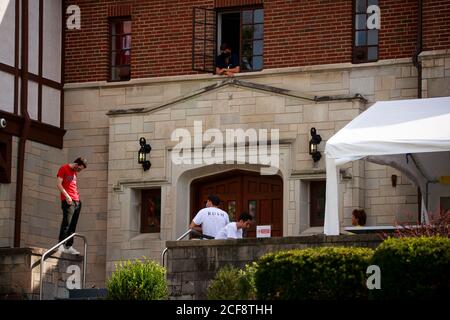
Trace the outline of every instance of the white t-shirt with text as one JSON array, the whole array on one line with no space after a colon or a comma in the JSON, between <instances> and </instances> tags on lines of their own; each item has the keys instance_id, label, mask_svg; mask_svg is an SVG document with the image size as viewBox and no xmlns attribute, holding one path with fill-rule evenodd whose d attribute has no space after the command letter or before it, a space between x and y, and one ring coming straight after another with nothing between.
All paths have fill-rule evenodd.
<instances>
[{"instance_id":1,"label":"white t-shirt with text","mask_svg":"<svg viewBox=\"0 0 450 320\"><path fill-rule=\"evenodd\" d=\"M243 238L243 232L242 228L238 229L237 226L236 222L231 222L221 229L219 231L215 238L216 239L231 239L229 238L235 239L239 239Z\"/></svg>"},{"instance_id":2,"label":"white t-shirt with text","mask_svg":"<svg viewBox=\"0 0 450 320\"><path fill-rule=\"evenodd\" d=\"M225 226L229 223L229 217L227 213L219 208L213 207L204 208L199 211L194 218L193 222L198 225L201 225L202 229L202 234L210 236L215 237L219 230Z\"/></svg>"}]
</instances>

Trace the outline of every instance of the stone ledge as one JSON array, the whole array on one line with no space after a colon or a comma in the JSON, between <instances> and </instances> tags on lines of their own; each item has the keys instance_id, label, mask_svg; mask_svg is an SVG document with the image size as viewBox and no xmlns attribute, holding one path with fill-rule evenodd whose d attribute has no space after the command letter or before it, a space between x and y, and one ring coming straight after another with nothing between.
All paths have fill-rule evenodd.
<instances>
[{"instance_id":1,"label":"stone ledge","mask_svg":"<svg viewBox=\"0 0 450 320\"><path fill-rule=\"evenodd\" d=\"M381 238L375 234L365 234L361 235L348 235L330 236L322 235L304 236L286 237L264 238L254 239L256 238L248 239L238 239L216 240L197 240L175 241L166 241L166 245L168 249L201 247L224 247L231 246L254 245L271 245L294 244L326 243L334 244L337 243L360 242L382 242Z\"/></svg>"},{"instance_id":2,"label":"stone ledge","mask_svg":"<svg viewBox=\"0 0 450 320\"><path fill-rule=\"evenodd\" d=\"M436 50L428 51L424 51L421 53L420 53L419 57L421 60L424 59L430 59L448 56L450 56L450 49L444 49L442 50Z\"/></svg>"},{"instance_id":3,"label":"stone ledge","mask_svg":"<svg viewBox=\"0 0 450 320\"><path fill-rule=\"evenodd\" d=\"M41 256L49 249L47 249L36 247L21 247L19 248L0 248L0 256L9 256L25 254ZM48 255L46 259L51 258L49 257L80 262L84 258L80 255L74 255L62 253L55 251L50 255Z\"/></svg>"},{"instance_id":4,"label":"stone ledge","mask_svg":"<svg viewBox=\"0 0 450 320\"><path fill-rule=\"evenodd\" d=\"M267 76L273 76L297 73L311 72L330 71L348 70L368 68L401 64L412 64L412 58L399 58L397 59L388 59L375 62L360 64L345 63L327 64L316 65L295 67L277 68L266 69L258 72L254 72L240 73L235 75L236 78L249 79ZM210 74L193 74L189 75L169 76L132 79L128 81L120 82L105 82L107 81L67 83L64 86L64 90L90 89L113 88L117 88L144 85L186 81L200 81L208 80L219 81L225 78L224 77Z\"/></svg>"},{"instance_id":5,"label":"stone ledge","mask_svg":"<svg viewBox=\"0 0 450 320\"><path fill-rule=\"evenodd\" d=\"M328 246L333 247L361 247L376 248L382 241L381 237L377 234L350 235L328 236L321 234L307 236L283 237L272 238L254 239L204 240L167 241L168 250L167 263L167 277L169 289L169 299L178 299L182 296L186 299L206 299L207 287L209 282L220 268L226 265L232 265L238 268L243 268L246 264L257 260L267 253L287 250L313 248Z\"/></svg>"}]
</instances>

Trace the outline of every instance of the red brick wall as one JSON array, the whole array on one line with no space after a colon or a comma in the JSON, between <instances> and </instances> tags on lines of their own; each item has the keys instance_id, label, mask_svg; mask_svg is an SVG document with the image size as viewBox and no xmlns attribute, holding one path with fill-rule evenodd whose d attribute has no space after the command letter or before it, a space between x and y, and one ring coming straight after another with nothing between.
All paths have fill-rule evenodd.
<instances>
[{"instance_id":1,"label":"red brick wall","mask_svg":"<svg viewBox=\"0 0 450 320\"><path fill-rule=\"evenodd\" d=\"M214 7L216 8L220 8L237 6L254 5L259 4L263 4L263 0L215 0L214 3Z\"/></svg>"},{"instance_id":2,"label":"red brick wall","mask_svg":"<svg viewBox=\"0 0 450 320\"><path fill-rule=\"evenodd\" d=\"M352 2L348 0L324 1L291 1L278 0L274 1L265 1L264 6L265 13L264 38L264 68L270 68L344 62L351 62L352 40Z\"/></svg>"},{"instance_id":3,"label":"red brick wall","mask_svg":"<svg viewBox=\"0 0 450 320\"><path fill-rule=\"evenodd\" d=\"M431 50L450 49L450 0L423 0L424 4L423 17L424 22L423 25L423 35L424 39L423 48L425 50Z\"/></svg>"},{"instance_id":4,"label":"red brick wall","mask_svg":"<svg viewBox=\"0 0 450 320\"><path fill-rule=\"evenodd\" d=\"M238 2L255 2L255 0L156 0L149 1L133 0L127 1L113 0L66 0L66 5L77 4L81 8L81 30L66 30L66 59L65 82L105 81L108 74L108 28L107 19L109 15L131 12L132 20L132 78L193 74L191 67L192 23L192 6L203 6L212 8L216 5L229 5ZM344 62L351 62L352 42L352 0L265 0L264 5L265 16L264 35L264 69ZM411 57L415 50L417 30L417 0L379 0L381 10L380 59ZM424 0L424 46L426 50L450 48L450 27L446 19L450 16L450 4L448 0Z\"/></svg>"},{"instance_id":5,"label":"red brick wall","mask_svg":"<svg viewBox=\"0 0 450 320\"><path fill-rule=\"evenodd\" d=\"M192 6L206 6L213 8L214 0L185 0L181 1L171 0L156 0L150 1L134 0L126 2L131 4L132 28L132 78L137 78L168 75L192 74L191 65L192 27ZM78 4L81 12L81 30L66 30L66 51L65 82L105 81L108 75L108 13L111 12L110 6L124 3L120 0L66 0L66 4Z\"/></svg>"},{"instance_id":6,"label":"red brick wall","mask_svg":"<svg viewBox=\"0 0 450 320\"><path fill-rule=\"evenodd\" d=\"M417 38L417 17L418 7L417 0L379 0L379 4L381 12L381 29L379 33L379 59L385 59L411 57L415 53Z\"/></svg>"}]
</instances>

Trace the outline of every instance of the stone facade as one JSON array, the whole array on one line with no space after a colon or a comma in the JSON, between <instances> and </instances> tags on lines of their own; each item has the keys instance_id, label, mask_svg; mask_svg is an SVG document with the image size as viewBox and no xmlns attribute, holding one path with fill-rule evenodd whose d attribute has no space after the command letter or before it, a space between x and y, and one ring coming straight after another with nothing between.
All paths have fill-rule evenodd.
<instances>
[{"instance_id":1,"label":"stone facade","mask_svg":"<svg viewBox=\"0 0 450 320\"><path fill-rule=\"evenodd\" d=\"M17 183L16 185L17 177L17 147L18 145L16 136L12 138L12 152L11 175L11 184L0 184L0 247L7 247L12 246L13 242L14 230L15 202L15 198Z\"/></svg>"},{"instance_id":2,"label":"stone facade","mask_svg":"<svg viewBox=\"0 0 450 320\"><path fill-rule=\"evenodd\" d=\"M60 220L59 200L54 178L59 165L71 161L81 154L89 160L88 169L79 174L79 184L83 207L77 230L88 237L88 285L104 286L105 280L118 260L140 258L145 255L159 261L166 240L174 240L188 227L189 185L193 179L236 168L258 172L261 166L248 164L223 166L172 166L169 155L176 142L170 141L170 134L175 127L192 130L194 121L202 121L204 131L208 128L255 128L280 129L281 155L279 175L283 178L284 209L283 218L284 234L290 236L322 232L321 228L310 228L308 208L308 182L317 179L325 179L324 159L314 164L308 152L309 130L313 125L324 140L318 147L322 152L327 139L375 101L413 98L417 97L417 77L416 70L409 59L381 61L362 65L342 64L266 70L258 73L240 74L235 78L244 81L294 91L306 95L352 95L359 93L367 99L367 103L357 99L349 101L335 100L315 103L305 100L231 85L155 110L153 109L212 84L220 83L224 78L208 75L182 76L132 80L126 83L89 83L67 84L65 90L65 127L64 150L59 150L29 141L26 150L22 244L49 247L57 240ZM347 165L341 180L340 210L342 226L350 225L352 208L363 207L368 214L368 225L412 221L417 220L417 190L410 182L394 169L361 161L357 161ZM140 189L161 187L163 205L161 234L139 234ZM14 229L15 169L17 161L17 138L13 138L12 184L0 186L0 221L2 246L12 246ZM423 92L430 96L436 85L436 79L447 81L449 53L445 51L422 54L424 68ZM144 172L136 160L140 136L145 136L153 148L150 157L152 169ZM390 178L392 174L398 174L397 187L392 188ZM107 112L127 109L127 113L107 116ZM132 109L148 111L129 113Z\"/></svg>"},{"instance_id":3,"label":"stone facade","mask_svg":"<svg viewBox=\"0 0 450 320\"><path fill-rule=\"evenodd\" d=\"M13 248L9 249L0 249L0 299L17 299L34 300L39 299L40 281L40 259L45 250L40 248ZM46 258L43 283L43 299L67 298L69 294L66 283L71 273L69 266L76 266L82 270L82 257L64 254L56 252Z\"/></svg>"},{"instance_id":4,"label":"stone facade","mask_svg":"<svg viewBox=\"0 0 450 320\"><path fill-rule=\"evenodd\" d=\"M214 277L218 270L226 265L230 265L241 268L269 252L292 249L300 249L324 246L351 246L375 248L383 240L377 235L357 235L333 236L315 235L317 236L259 239L196 241L167 241L167 276L169 291L169 299L205 299L209 283Z\"/></svg>"},{"instance_id":5,"label":"stone facade","mask_svg":"<svg viewBox=\"0 0 450 320\"><path fill-rule=\"evenodd\" d=\"M375 101L415 98L417 94L417 72L410 59L398 59L360 65L342 64L270 70L249 74L237 74L237 80L289 90L305 96L360 95L367 99L367 103L359 99L316 102L231 84L189 98L191 93L221 82L223 78L209 75L183 76L132 80L128 83L91 83L66 85L66 120L69 133L66 138L68 152L81 149L96 161L95 178L89 185L96 184L102 192L97 205L91 205L89 211L106 205L106 189L108 193L107 215L108 221L106 250L107 275L114 270L114 265L118 260L139 258L145 255L158 261L166 240L173 240L185 231L189 222L189 186L193 179L233 169L258 171L261 166L248 164L234 165L186 165L176 166L171 163L171 150L177 143L171 140L171 133L177 128L185 128L192 133L195 121L202 121L203 131L212 128L224 129L249 128L280 129L280 169L278 173L283 179L284 199L283 228L285 236L322 232L322 228L309 228L308 185L311 180L325 179L324 158L315 164L308 153L309 129L314 126L324 140L318 150L323 151L326 140ZM368 214L368 225L389 225L398 222L415 222L417 218L417 189L395 169L357 160L346 166L341 181L340 219L343 226L351 225L351 210L362 206ZM140 189L161 188L162 202L161 232L156 234L141 234L139 230L140 220ZM140 136L144 136L153 148L150 157L152 164L151 170L144 172L136 159ZM397 187L391 187L391 174L397 174ZM82 188L89 197L93 190ZM104 183L107 174L107 190Z\"/></svg>"},{"instance_id":6,"label":"stone facade","mask_svg":"<svg viewBox=\"0 0 450 320\"><path fill-rule=\"evenodd\" d=\"M424 52L419 56L423 66L422 89L422 93L423 97L437 97L450 96L450 50L440 50Z\"/></svg>"}]
</instances>

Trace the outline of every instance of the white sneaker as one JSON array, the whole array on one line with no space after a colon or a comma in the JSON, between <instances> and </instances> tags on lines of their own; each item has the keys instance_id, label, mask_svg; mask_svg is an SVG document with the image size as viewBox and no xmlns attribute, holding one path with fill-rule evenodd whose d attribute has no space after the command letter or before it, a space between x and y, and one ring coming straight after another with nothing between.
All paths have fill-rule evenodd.
<instances>
[{"instance_id":1,"label":"white sneaker","mask_svg":"<svg viewBox=\"0 0 450 320\"><path fill-rule=\"evenodd\" d=\"M76 250L72 245L71 248L70 246L67 250L67 253L77 255L81 254L80 253L80 252Z\"/></svg>"},{"instance_id":2,"label":"white sneaker","mask_svg":"<svg viewBox=\"0 0 450 320\"><path fill-rule=\"evenodd\" d=\"M68 253L68 251L66 247L62 244L58 247L58 252L63 253Z\"/></svg>"}]
</instances>

